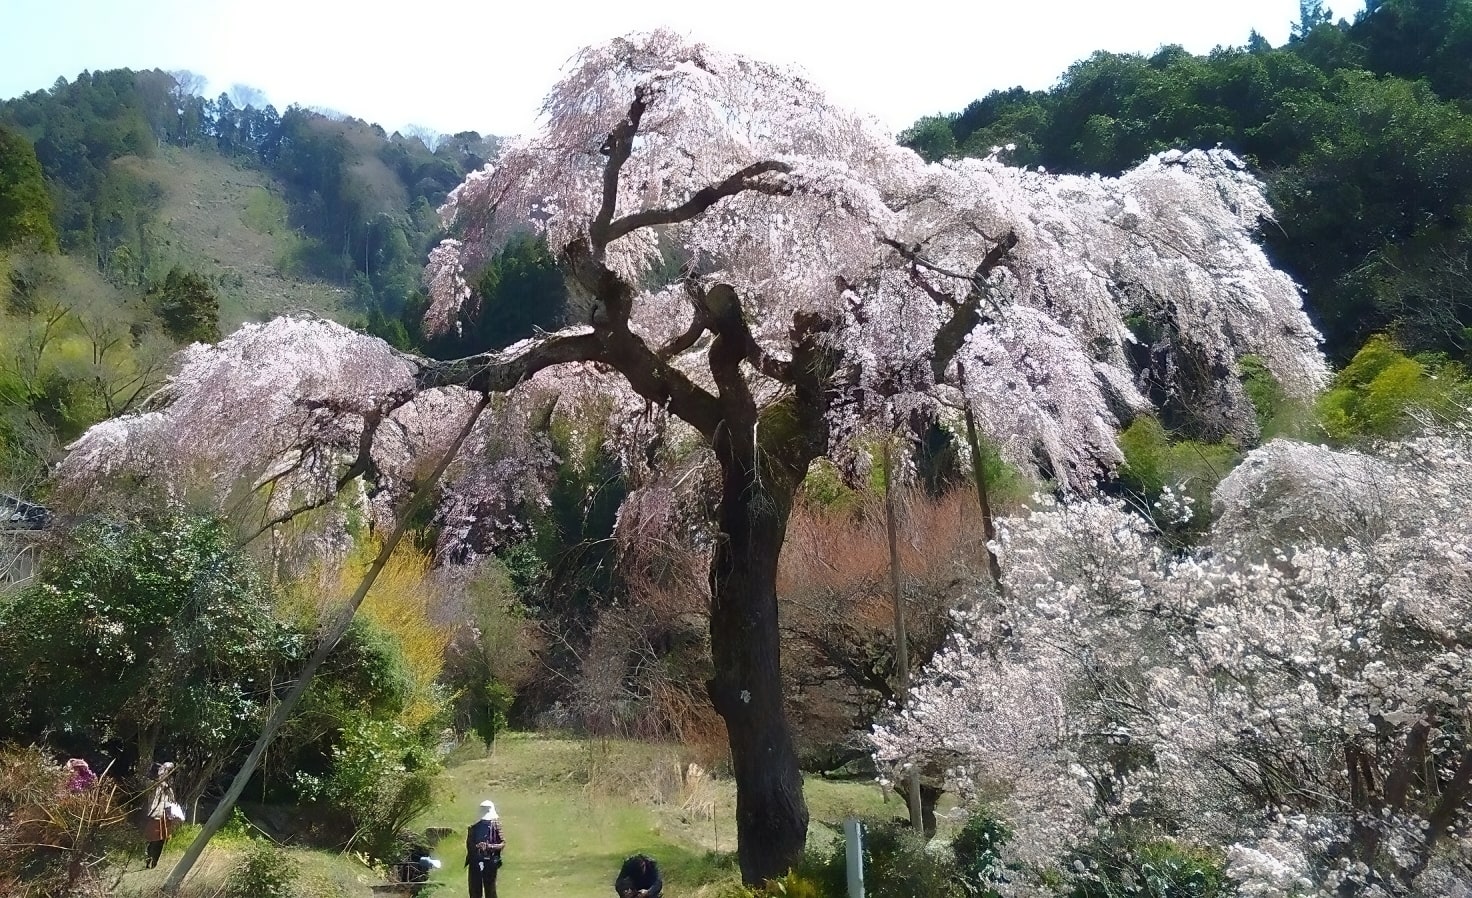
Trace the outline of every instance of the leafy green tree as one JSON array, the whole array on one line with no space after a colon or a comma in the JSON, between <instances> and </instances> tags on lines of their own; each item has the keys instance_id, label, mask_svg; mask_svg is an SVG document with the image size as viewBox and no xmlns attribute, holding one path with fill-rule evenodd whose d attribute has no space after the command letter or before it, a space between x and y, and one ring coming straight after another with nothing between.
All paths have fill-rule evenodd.
<instances>
[{"instance_id":1,"label":"leafy green tree","mask_svg":"<svg viewBox=\"0 0 1472 898\"><path fill-rule=\"evenodd\" d=\"M1294 24L1291 35L1292 39L1302 39L1310 34L1321 25L1329 25L1332 21L1332 12L1326 8L1321 0L1300 0L1299 5L1300 13L1299 20Z\"/></svg>"},{"instance_id":2,"label":"leafy green tree","mask_svg":"<svg viewBox=\"0 0 1472 898\"><path fill-rule=\"evenodd\" d=\"M249 558L238 549L228 528L216 520L181 514L150 522L94 520L77 527L47 560L36 585L0 600L0 679L7 697L0 725L11 738L36 739L48 732L67 732L96 743L113 736L132 742L141 771L161 748L168 748L186 776L225 762L255 730L269 707L278 666L301 651L302 640L274 616L271 592ZM186 794L205 785L197 775Z\"/></svg>"},{"instance_id":3,"label":"leafy green tree","mask_svg":"<svg viewBox=\"0 0 1472 898\"><path fill-rule=\"evenodd\" d=\"M339 743L333 749L331 773L325 777L300 776L299 783L306 795L328 801L349 816L354 832L345 847L361 850L372 860L382 864L396 858L398 833L431 807L434 797L435 779L442 767L435 750L433 731L416 732L395 721L355 716L344 723Z\"/></svg>"},{"instance_id":4,"label":"leafy green tree","mask_svg":"<svg viewBox=\"0 0 1472 898\"><path fill-rule=\"evenodd\" d=\"M1465 416L1472 407L1472 383L1463 367L1436 356L1411 357L1382 334L1369 340L1337 376L1332 387L1319 401L1319 418L1329 435L1343 442L1363 438L1388 438L1404 435L1418 426L1417 418L1456 419Z\"/></svg>"},{"instance_id":5,"label":"leafy green tree","mask_svg":"<svg viewBox=\"0 0 1472 898\"><path fill-rule=\"evenodd\" d=\"M218 298L209 282L199 273L174 266L162 281L149 291L150 304L170 337L181 343L202 342L211 343L220 339Z\"/></svg>"},{"instance_id":6,"label":"leafy green tree","mask_svg":"<svg viewBox=\"0 0 1472 898\"><path fill-rule=\"evenodd\" d=\"M1462 0L1371 0L1354 25L1353 36L1364 47L1364 67L1378 74L1388 74L1412 80L1424 78L1439 95L1447 99L1472 100L1472 69L1466 62L1472 58L1472 3Z\"/></svg>"},{"instance_id":7,"label":"leafy green tree","mask_svg":"<svg viewBox=\"0 0 1472 898\"><path fill-rule=\"evenodd\" d=\"M932 158L952 151L979 157L1012 143L1011 161L1061 171L1115 174L1155 151L1222 144L1256 163L1269 186L1279 225L1263 232L1273 256L1303 285L1330 358L1345 363L1372 333L1390 329L1407 347L1468 355L1472 312L1464 274L1472 237L1472 80L1472 0L1387 0L1371 3L1353 24L1332 24L1322 2L1305 0L1291 43L1275 50L1259 38L1241 49L1221 48L1201 57L1170 46L1148 56L1099 52L1071 66L1049 92L995 91L954 116L929 116L905 134L906 143Z\"/></svg>"},{"instance_id":8,"label":"leafy green tree","mask_svg":"<svg viewBox=\"0 0 1472 898\"><path fill-rule=\"evenodd\" d=\"M514 238L497 254L481 275L475 286L479 304L463 324L461 333L434 342L430 347L435 354L453 357L501 348L534 335L539 330L552 331L563 325L569 312L569 296L564 276L541 237L525 234Z\"/></svg>"},{"instance_id":9,"label":"leafy green tree","mask_svg":"<svg viewBox=\"0 0 1472 898\"><path fill-rule=\"evenodd\" d=\"M1398 298L1384 294L1374 277L1379 261L1394 258L1395 248L1418 238L1464 227L1472 193L1472 119L1455 104L1439 100L1426 85L1376 77L1364 72L1342 72L1331 81L1329 101L1307 118L1315 134L1312 145L1272 183L1270 194L1283 227L1268 234L1269 242L1317 297L1318 322L1333 347L1346 357L1375 331L1391 325ZM1444 345L1428 335L1428 343Z\"/></svg>"},{"instance_id":10,"label":"leafy green tree","mask_svg":"<svg viewBox=\"0 0 1472 898\"><path fill-rule=\"evenodd\" d=\"M923 118L900 135L900 142L918 153L927 161L934 162L957 156L957 145L954 127L956 116L947 116L937 115Z\"/></svg>"},{"instance_id":11,"label":"leafy green tree","mask_svg":"<svg viewBox=\"0 0 1472 898\"><path fill-rule=\"evenodd\" d=\"M51 220L52 205L33 146L24 136L0 125L0 250L31 242L41 248L55 250L58 240Z\"/></svg>"}]
</instances>

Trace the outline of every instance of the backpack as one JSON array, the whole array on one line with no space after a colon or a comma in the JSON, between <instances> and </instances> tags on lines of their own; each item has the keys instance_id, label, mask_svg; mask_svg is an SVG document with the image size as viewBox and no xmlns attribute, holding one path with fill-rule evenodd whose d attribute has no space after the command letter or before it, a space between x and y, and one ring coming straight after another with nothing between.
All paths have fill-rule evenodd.
<instances>
[{"instance_id":1,"label":"backpack","mask_svg":"<svg viewBox=\"0 0 1472 898\"><path fill-rule=\"evenodd\" d=\"M498 822L489 822L488 830L484 839L472 842L471 851L472 859L496 867L500 867L502 863L502 853L500 849L491 849L489 845L503 840ZM482 821L472 825L472 839L475 835L474 831Z\"/></svg>"}]
</instances>

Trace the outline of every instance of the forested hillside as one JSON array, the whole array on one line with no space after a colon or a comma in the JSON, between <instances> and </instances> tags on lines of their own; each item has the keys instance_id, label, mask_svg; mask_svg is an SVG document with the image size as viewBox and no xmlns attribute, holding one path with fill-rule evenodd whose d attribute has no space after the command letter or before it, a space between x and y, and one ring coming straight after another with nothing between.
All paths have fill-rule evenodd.
<instances>
[{"instance_id":1,"label":"forested hillside","mask_svg":"<svg viewBox=\"0 0 1472 898\"><path fill-rule=\"evenodd\" d=\"M1407 350L1441 352L1466 362L1472 349L1472 109L1472 4L1464 0L1372 0L1353 22L1329 22L1319 2L1305 2L1292 41L1276 49L1255 35L1242 47L1222 47L1203 57L1168 46L1151 55L1099 53L1070 67L1050 91L996 90L959 112L920 120L901 138L928 158L987 155L999 146L1013 163L1057 171L1117 173L1155 151L1221 145L1240 153L1265 175L1279 224L1263 232L1271 254L1302 284L1331 358L1346 362L1373 332L1388 330Z\"/></svg>"},{"instance_id":2,"label":"forested hillside","mask_svg":"<svg viewBox=\"0 0 1472 898\"><path fill-rule=\"evenodd\" d=\"M175 261L170 245L199 228L229 227L228 214L243 215L257 231L280 232L272 261L284 275L316 277L347 291L346 310L395 316L415 295L425 245L438 226L433 210L468 171L483 164L496 142L473 132L437 138L432 152L419 137L409 138L354 119L329 116L293 105L281 114L243 87L212 100L196 94L200 81L187 73L114 71L90 73L0 104L0 122L32 142L51 194L57 235L64 252L91 258L100 272L121 283L141 284ZM210 176L221 182L219 195L201 194L169 177L181 158L211 168ZM243 198L226 162L261 172L256 184L272 197L249 192ZM174 199L195 208L222 207L220 216L186 219L166 205ZM222 270L200 273L227 280L232 258L213 259Z\"/></svg>"},{"instance_id":3,"label":"forested hillside","mask_svg":"<svg viewBox=\"0 0 1472 898\"><path fill-rule=\"evenodd\" d=\"M426 342L437 351L455 355L509 342L561 321L565 300L561 282L534 241L518 242L482 278L485 314L456 334L427 342L418 330L424 307L419 275L428 247L440 232L436 209L451 188L495 151L496 139L472 132L407 137L364 122L292 106L281 114L243 86L211 99L196 94L201 80L187 72L117 70L83 74L0 104L0 280L6 327L0 383L5 415L0 424L0 483L36 483L61 445L94 421L125 411L157 386L167 352L180 341L214 339L244 322L304 309L362 327L404 347ZM180 314L200 318L197 325L167 323ZM99 315L114 329L98 337ZM118 327L133 336L114 340Z\"/></svg>"}]
</instances>

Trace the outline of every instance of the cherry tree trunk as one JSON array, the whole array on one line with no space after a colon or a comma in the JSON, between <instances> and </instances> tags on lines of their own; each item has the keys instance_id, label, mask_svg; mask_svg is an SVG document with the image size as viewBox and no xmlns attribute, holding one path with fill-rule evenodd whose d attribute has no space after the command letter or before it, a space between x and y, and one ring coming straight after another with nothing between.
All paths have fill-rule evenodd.
<instances>
[{"instance_id":1,"label":"cherry tree trunk","mask_svg":"<svg viewBox=\"0 0 1472 898\"><path fill-rule=\"evenodd\" d=\"M784 875L799 857L805 844L808 819L795 747L783 702L776 583L778 561L795 492L790 478L774 477L767 483L748 466L726 459L718 518L721 532L712 563L710 629L714 674L707 687L714 706L726 723L737 789L738 856L744 882L753 884Z\"/></svg>"}]
</instances>

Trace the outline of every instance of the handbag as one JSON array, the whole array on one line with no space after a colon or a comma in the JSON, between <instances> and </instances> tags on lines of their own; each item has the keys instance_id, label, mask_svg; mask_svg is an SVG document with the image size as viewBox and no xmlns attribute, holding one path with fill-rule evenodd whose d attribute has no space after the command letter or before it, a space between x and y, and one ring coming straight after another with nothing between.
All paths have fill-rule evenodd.
<instances>
[{"instance_id":1,"label":"handbag","mask_svg":"<svg viewBox=\"0 0 1472 898\"><path fill-rule=\"evenodd\" d=\"M185 815L181 806L175 802L169 802L166 808L168 816L178 821L185 821Z\"/></svg>"}]
</instances>

